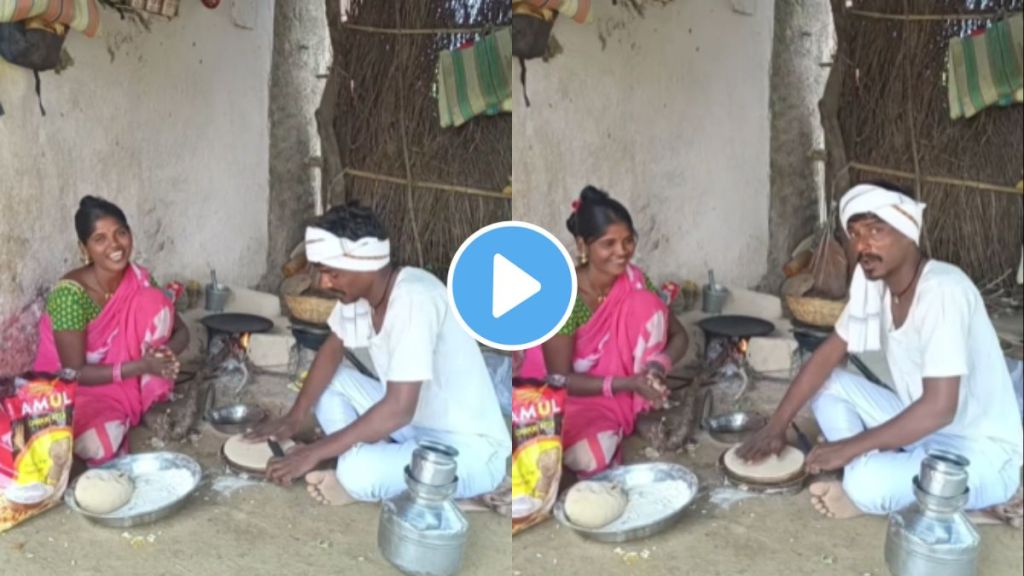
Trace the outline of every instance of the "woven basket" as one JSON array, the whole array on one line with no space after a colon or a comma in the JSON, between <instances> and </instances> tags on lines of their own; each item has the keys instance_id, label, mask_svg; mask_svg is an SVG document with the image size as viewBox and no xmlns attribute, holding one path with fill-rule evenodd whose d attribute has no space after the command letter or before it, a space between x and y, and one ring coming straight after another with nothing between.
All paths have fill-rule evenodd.
<instances>
[{"instance_id":1,"label":"woven basket","mask_svg":"<svg viewBox=\"0 0 1024 576\"><path fill-rule=\"evenodd\" d=\"M798 321L812 326L832 328L838 320L846 305L846 301L837 301L819 298L788 295L786 299L787 304L794 317Z\"/></svg>"},{"instance_id":2,"label":"woven basket","mask_svg":"<svg viewBox=\"0 0 1024 576\"><path fill-rule=\"evenodd\" d=\"M307 323L319 325L325 325L335 306L336 302L335 300L312 296L290 295L286 293L283 297L286 305L293 318Z\"/></svg>"}]
</instances>

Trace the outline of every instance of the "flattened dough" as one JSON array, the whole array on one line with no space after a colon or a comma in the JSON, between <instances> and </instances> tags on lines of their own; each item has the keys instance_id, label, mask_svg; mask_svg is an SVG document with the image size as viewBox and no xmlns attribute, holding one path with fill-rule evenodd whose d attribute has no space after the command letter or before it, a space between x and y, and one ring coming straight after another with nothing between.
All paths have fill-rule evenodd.
<instances>
[{"instance_id":1,"label":"flattened dough","mask_svg":"<svg viewBox=\"0 0 1024 576\"><path fill-rule=\"evenodd\" d=\"M584 481L576 484L571 488L566 496L565 505L565 513L570 521L580 527L590 529L599 529L617 520L624 513L628 500L626 495L618 485L611 483L591 481Z\"/></svg>"},{"instance_id":2,"label":"flattened dough","mask_svg":"<svg viewBox=\"0 0 1024 576\"><path fill-rule=\"evenodd\" d=\"M780 454L772 456L758 463L748 463L737 457L736 452L740 445L736 445L727 451L724 458L724 464L728 470L740 477L753 481L764 482L782 481L791 478L800 472L804 464L804 454L799 450L791 446L785 447Z\"/></svg>"},{"instance_id":3,"label":"flattened dough","mask_svg":"<svg viewBox=\"0 0 1024 576\"><path fill-rule=\"evenodd\" d=\"M231 462L243 468L261 471L265 470L267 465L273 454L267 442L250 442L245 440L242 433L228 438L224 445L224 456ZM278 442L286 453L295 444L290 441Z\"/></svg>"},{"instance_id":4,"label":"flattened dough","mask_svg":"<svg viewBox=\"0 0 1024 576\"><path fill-rule=\"evenodd\" d=\"M83 510L95 514L108 514L122 507L129 502L134 492L134 483L125 472L116 470L94 469L86 472L80 477L76 485L74 494L76 502Z\"/></svg>"}]
</instances>

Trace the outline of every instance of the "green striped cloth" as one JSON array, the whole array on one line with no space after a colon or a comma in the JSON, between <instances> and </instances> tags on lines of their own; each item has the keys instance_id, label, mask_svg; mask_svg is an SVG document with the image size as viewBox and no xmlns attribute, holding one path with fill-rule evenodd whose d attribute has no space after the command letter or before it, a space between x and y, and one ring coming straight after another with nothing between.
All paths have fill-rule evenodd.
<instances>
[{"instance_id":1,"label":"green striped cloth","mask_svg":"<svg viewBox=\"0 0 1024 576\"><path fill-rule=\"evenodd\" d=\"M457 127L482 114L491 115L512 111L511 82L513 63L511 33L510 28L506 27L482 38L470 47L440 53L438 63L438 102L441 127Z\"/></svg>"},{"instance_id":2,"label":"green striped cloth","mask_svg":"<svg viewBox=\"0 0 1024 576\"><path fill-rule=\"evenodd\" d=\"M994 23L984 33L966 38L955 38L950 41L947 76L950 114L951 119L968 118L993 105L1006 106L1024 101L1024 50L1021 43L1024 38L1024 15L1019 13L1014 16Z\"/></svg>"}]
</instances>

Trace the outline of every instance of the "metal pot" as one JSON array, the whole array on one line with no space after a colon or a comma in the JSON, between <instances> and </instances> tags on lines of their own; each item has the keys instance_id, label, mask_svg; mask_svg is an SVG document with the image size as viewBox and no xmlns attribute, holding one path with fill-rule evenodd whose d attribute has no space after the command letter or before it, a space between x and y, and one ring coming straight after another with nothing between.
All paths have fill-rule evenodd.
<instances>
[{"instance_id":1,"label":"metal pot","mask_svg":"<svg viewBox=\"0 0 1024 576\"><path fill-rule=\"evenodd\" d=\"M224 285L207 284L205 288L205 310L217 313L223 312L230 296L231 292L230 288Z\"/></svg>"},{"instance_id":2,"label":"metal pot","mask_svg":"<svg viewBox=\"0 0 1024 576\"><path fill-rule=\"evenodd\" d=\"M452 499L457 487L455 448L432 442L424 442L415 451L410 465L405 468L407 490L395 498L385 501L382 507L378 532L378 545L384 557L404 574L420 576L453 576L460 571L469 527L468 522Z\"/></svg>"},{"instance_id":3,"label":"metal pot","mask_svg":"<svg viewBox=\"0 0 1024 576\"><path fill-rule=\"evenodd\" d=\"M966 459L956 454L931 451L921 464L921 474L914 478L914 490L917 503L890 515L885 546L885 560L893 576L975 576L977 572L977 560L981 537L963 512L968 499ZM931 491L951 493L958 485L961 493L951 496L937 496ZM923 478L927 474L930 478L926 483Z\"/></svg>"},{"instance_id":4,"label":"metal pot","mask_svg":"<svg viewBox=\"0 0 1024 576\"><path fill-rule=\"evenodd\" d=\"M729 291L724 285L718 284L715 280L714 271L709 271L709 283L703 287L702 298L702 311L707 314L717 315L722 313L725 304L728 299Z\"/></svg>"}]
</instances>

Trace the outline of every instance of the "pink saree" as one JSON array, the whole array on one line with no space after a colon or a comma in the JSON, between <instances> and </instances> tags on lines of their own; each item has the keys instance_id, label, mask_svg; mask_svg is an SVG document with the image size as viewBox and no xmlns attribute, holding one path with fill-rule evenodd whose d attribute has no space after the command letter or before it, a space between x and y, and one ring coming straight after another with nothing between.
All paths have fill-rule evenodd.
<instances>
[{"instance_id":1,"label":"pink saree","mask_svg":"<svg viewBox=\"0 0 1024 576\"><path fill-rule=\"evenodd\" d=\"M175 316L172 303L162 291L151 285L148 271L133 263L125 272L122 282L102 311L86 328L86 363L92 365L128 363L139 359L149 350L166 344L172 334ZM138 425L144 413L155 403L167 399L173 387L173 381L150 374L110 384L78 387L73 423L75 454L93 467L127 452L126 434L130 427ZM40 342L34 366L35 371L58 373L62 368L49 315L44 313L39 324Z\"/></svg>"},{"instance_id":2,"label":"pink saree","mask_svg":"<svg viewBox=\"0 0 1024 576\"><path fill-rule=\"evenodd\" d=\"M668 334L668 309L661 299L647 288L644 275L639 268L631 265L615 283L609 295L589 320L574 334L573 372L600 377L626 377L642 373L650 360L661 356L667 344ZM650 403L636 393L624 392L609 398L598 396L568 396L563 425L563 443L566 448L565 464L583 479L621 462L621 440L633 432L637 415L650 409ZM519 375L524 378L544 379L547 372L542 350L540 346L525 351Z\"/></svg>"}]
</instances>

